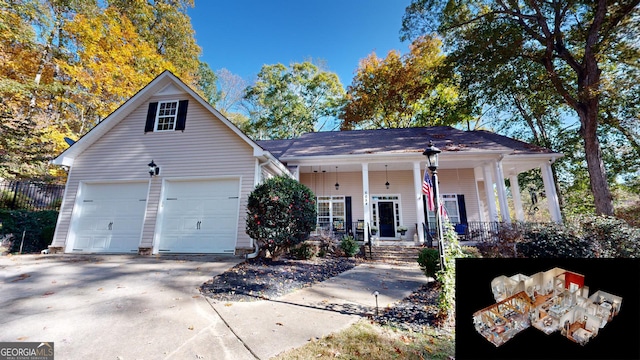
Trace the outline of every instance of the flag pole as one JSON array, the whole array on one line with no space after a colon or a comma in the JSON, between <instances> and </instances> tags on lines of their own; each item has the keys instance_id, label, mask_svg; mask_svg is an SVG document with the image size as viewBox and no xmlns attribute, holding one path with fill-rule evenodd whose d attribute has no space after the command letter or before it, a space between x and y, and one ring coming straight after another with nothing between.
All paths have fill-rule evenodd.
<instances>
[{"instance_id":1,"label":"flag pole","mask_svg":"<svg viewBox=\"0 0 640 360\"><path fill-rule=\"evenodd\" d=\"M437 168L432 168L432 175L434 203L434 210L436 222L436 236L438 240L438 248L440 260L440 266L441 270L445 270L445 258L444 254L443 231L441 213L440 209L439 188L438 179Z\"/></svg>"}]
</instances>

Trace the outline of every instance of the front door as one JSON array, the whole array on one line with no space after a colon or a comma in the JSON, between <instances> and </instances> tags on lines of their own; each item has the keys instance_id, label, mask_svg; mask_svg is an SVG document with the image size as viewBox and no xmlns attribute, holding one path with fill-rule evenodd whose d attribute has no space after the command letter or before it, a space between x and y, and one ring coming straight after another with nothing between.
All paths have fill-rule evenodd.
<instances>
[{"instance_id":1,"label":"front door","mask_svg":"<svg viewBox=\"0 0 640 360\"><path fill-rule=\"evenodd\" d=\"M378 202L379 219L380 233L380 237L395 237L394 205L394 202Z\"/></svg>"}]
</instances>

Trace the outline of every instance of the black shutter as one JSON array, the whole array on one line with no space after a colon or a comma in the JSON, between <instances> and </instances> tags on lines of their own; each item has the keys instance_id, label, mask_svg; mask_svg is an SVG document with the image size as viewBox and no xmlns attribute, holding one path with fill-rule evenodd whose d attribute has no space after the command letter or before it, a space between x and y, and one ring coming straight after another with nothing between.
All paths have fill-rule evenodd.
<instances>
[{"instance_id":1,"label":"black shutter","mask_svg":"<svg viewBox=\"0 0 640 360\"><path fill-rule=\"evenodd\" d=\"M353 232L352 225L352 199L350 196L346 196L345 199L345 228L351 233Z\"/></svg>"},{"instance_id":2,"label":"black shutter","mask_svg":"<svg viewBox=\"0 0 640 360\"><path fill-rule=\"evenodd\" d=\"M458 193L457 197L459 213L460 213L460 223L463 224L467 224L467 218L466 207L464 197L464 195Z\"/></svg>"},{"instance_id":3,"label":"black shutter","mask_svg":"<svg viewBox=\"0 0 640 360\"><path fill-rule=\"evenodd\" d=\"M148 112L145 125L145 133L154 131L154 128L157 110L158 104L158 102L153 102L149 104Z\"/></svg>"},{"instance_id":4,"label":"black shutter","mask_svg":"<svg viewBox=\"0 0 640 360\"><path fill-rule=\"evenodd\" d=\"M177 116L177 120L175 130L179 130L184 131L185 129L188 104L188 100L180 100L179 103Z\"/></svg>"},{"instance_id":5,"label":"black shutter","mask_svg":"<svg viewBox=\"0 0 640 360\"><path fill-rule=\"evenodd\" d=\"M424 225L427 226L427 230L429 227L429 220L428 211L427 198L424 194L422 195L423 205L424 215L425 221Z\"/></svg>"}]
</instances>

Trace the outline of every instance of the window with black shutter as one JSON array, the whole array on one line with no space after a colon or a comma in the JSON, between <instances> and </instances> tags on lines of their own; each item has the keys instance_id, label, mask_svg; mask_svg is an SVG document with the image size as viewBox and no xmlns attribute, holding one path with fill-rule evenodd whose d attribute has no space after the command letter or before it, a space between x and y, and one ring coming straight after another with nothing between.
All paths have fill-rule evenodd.
<instances>
[{"instance_id":1,"label":"window with black shutter","mask_svg":"<svg viewBox=\"0 0 640 360\"><path fill-rule=\"evenodd\" d=\"M186 119L188 104L188 100L183 100L179 101L168 101L152 102L149 105L145 127L145 133L153 131L157 132L166 131L175 131L177 130L184 131L186 126Z\"/></svg>"}]
</instances>

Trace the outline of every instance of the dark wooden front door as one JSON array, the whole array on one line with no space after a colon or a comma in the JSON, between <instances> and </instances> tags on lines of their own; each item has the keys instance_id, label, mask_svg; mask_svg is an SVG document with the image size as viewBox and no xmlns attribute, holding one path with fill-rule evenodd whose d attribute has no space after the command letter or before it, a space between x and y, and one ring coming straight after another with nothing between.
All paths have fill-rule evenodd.
<instances>
[{"instance_id":1,"label":"dark wooden front door","mask_svg":"<svg viewBox=\"0 0 640 360\"><path fill-rule=\"evenodd\" d=\"M379 217L380 237L395 237L394 205L394 202L378 202Z\"/></svg>"}]
</instances>

